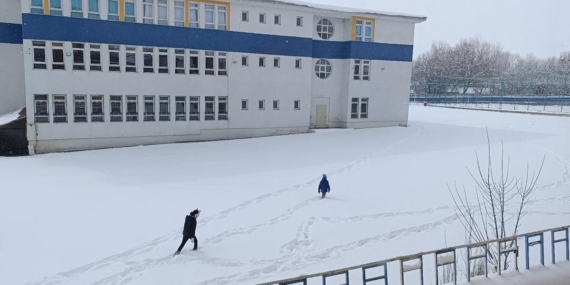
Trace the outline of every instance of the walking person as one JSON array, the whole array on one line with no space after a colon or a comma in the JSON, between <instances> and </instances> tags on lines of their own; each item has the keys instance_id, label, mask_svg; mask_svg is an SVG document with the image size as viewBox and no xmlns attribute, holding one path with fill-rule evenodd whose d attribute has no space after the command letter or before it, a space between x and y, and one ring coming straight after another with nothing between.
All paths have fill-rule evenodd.
<instances>
[{"instance_id":1,"label":"walking person","mask_svg":"<svg viewBox=\"0 0 570 285\"><path fill-rule=\"evenodd\" d=\"M197 218L198 218L200 214L200 209L196 209L189 214L191 215L187 215L185 219L182 242L177 250L174 254L174 255L178 255L181 251L189 239L192 239L194 243L194 247L193 250L197 250L198 245L198 241L195 234L197 223Z\"/></svg>"},{"instance_id":2,"label":"walking person","mask_svg":"<svg viewBox=\"0 0 570 285\"><path fill-rule=\"evenodd\" d=\"M322 199L324 199L326 195L326 193L330 192L330 185L327 179L327 178L326 174L323 174L322 179L319 184L318 193L321 193L322 195Z\"/></svg>"}]
</instances>

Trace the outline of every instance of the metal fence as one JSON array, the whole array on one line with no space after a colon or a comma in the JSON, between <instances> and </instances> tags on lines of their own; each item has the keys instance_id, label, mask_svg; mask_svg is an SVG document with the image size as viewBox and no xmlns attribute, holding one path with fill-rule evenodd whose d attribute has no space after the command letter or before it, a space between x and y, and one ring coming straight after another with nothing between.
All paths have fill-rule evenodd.
<instances>
[{"instance_id":1,"label":"metal fence","mask_svg":"<svg viewBox=\"0 0 570 285\"><path fill-rule=\"evenodd\" d=\"M451 247L378 261L325 272L316 273L277 281L263 283L257 285L280 285L315 284L330 285L333 277L337 284L345 285L356 284L368 285L375 284L398 284L403 285L412 283L423 285L427 274L426 268L431 267L435 274L436 284L457 283L459 279L457 272L461 263L458 255L460 251L466 253L466 281L470 282L472 278L483 276L487 277L489 273L490 258L488 249L492 247L498 250L498 264L511 257L514 262L514 270L519 271L519 254L524 254L525 267L528 271L530 267L531 255L536 257L536 253L532 254L531 249L538 246L538 260L541 265L545 265L545 235L550 235L551 263L555 264L557 260L556 253L563 247L566 260L570 260L570 249L569 226L554 228L494 240ZM484 271L478 275L471 271L473 263L484 261ZM441 282L439 270L445 266L452 273L447 275L446 283ZM412 281L406 280L406 273L418 273ZM524 252L520 252L519 240L523 240ZM388 275L396 269L400 274ZM501 266L498 266L498 275L502 274ZM375 275L371 270L377 269ZM357 274L357 282L353 277Z\"/></svg>"}]
</instances>

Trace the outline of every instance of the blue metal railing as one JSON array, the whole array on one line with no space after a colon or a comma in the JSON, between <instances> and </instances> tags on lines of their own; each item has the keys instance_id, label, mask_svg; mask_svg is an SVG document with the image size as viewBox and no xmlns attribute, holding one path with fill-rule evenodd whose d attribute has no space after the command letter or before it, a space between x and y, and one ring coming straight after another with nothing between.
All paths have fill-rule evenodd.
<instances>
[{"instance_id":1,"label":"blue metal railing","mask_svg":"<svg viewBox=\"0 0 570 285\"><path fill-rule=\"evenodd\" d=\"M488 277L489 249L496 245L498 261L496 267L500 276L502 269L501 262L511 254L514 254L515 270L519 271L518 262L519 251L518 240L524 238L526 269L530 269L530 248L539 244L541 266L544 265L544 254L545 250L544 233L550 233L551 237L552 263L556 263L555 249L557 244L564 243L566 260L570 260L570 225L568 226L543 230L500 239L468 244L410 255L397 257L372 263L363 264L331 271L323 272L287 279L263 283L257 285L295 285L299 284L308 285L308 280L321 279L323 285L326 285L329 279L334 277L343 276L343 285L350 285L350 274L360 270L362 274L362 285L366 285L372 282L383 280L385 285L396 284L394 280L391 284L388 274L388 265L397 261L400 273L400 284L405 285L405 272L419 272L419 283L424 285L424 257L428 255L435 255L434 262L436 284L439 284L439 269L444 266L453 266L452 282L457 285L457 250L467 250L467 282L470 282L472 277L471 266L474 261L485 260L485 277ZM379 269L384 273L371 277L370 269ZM565 237L556 239L556 235L562 233ZM485 253L472 253L473 250Z\"/></svg>"}]
</instances>

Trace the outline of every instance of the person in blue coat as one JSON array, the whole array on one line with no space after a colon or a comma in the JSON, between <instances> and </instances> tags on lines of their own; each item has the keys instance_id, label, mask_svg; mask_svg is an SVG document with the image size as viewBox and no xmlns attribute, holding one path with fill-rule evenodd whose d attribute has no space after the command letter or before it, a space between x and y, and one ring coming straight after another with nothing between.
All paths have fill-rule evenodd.
<instances>
[{"instance_id":1,"label":"person in blue coat","mask_svg":"<svg viewBox=\"0 0 570 285\"><path fill-rule=\"evenodd\" d=\"M321 181L320 181L318 189L318 193L321 193L322 195L322 199L324 199L326 195L326 193L330 192L330 185L327 179L326 173L325 175L324 173Z\"/></svg>"}]
</instances>

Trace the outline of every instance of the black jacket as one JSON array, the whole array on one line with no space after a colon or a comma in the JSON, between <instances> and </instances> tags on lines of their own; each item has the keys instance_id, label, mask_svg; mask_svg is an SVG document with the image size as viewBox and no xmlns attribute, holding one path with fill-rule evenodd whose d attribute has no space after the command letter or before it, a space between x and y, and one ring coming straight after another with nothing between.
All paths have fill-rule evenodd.
<instances>
[{"instance_id":1,"label":"black jacket","mask_svg":"<svg viewBox=\"0 0 570 285\"><path fill-rule=\"evenodd\" d=\"M330 192L330 185L327 179L322 179L320 183L319 184L318 193L325 193Z\"/></svg>"},{"instance_id":2,"label":"black jacket","mask_svg":"<svg viewBox=\"0 0 570 285\"><path fill-rule=\"evenodd\" d=\"M194 237L195 235L196 228L197 224L197 221L195 217L188 215L185 219L183 234L185 236Z\"/></svg>"}]
</instances>

